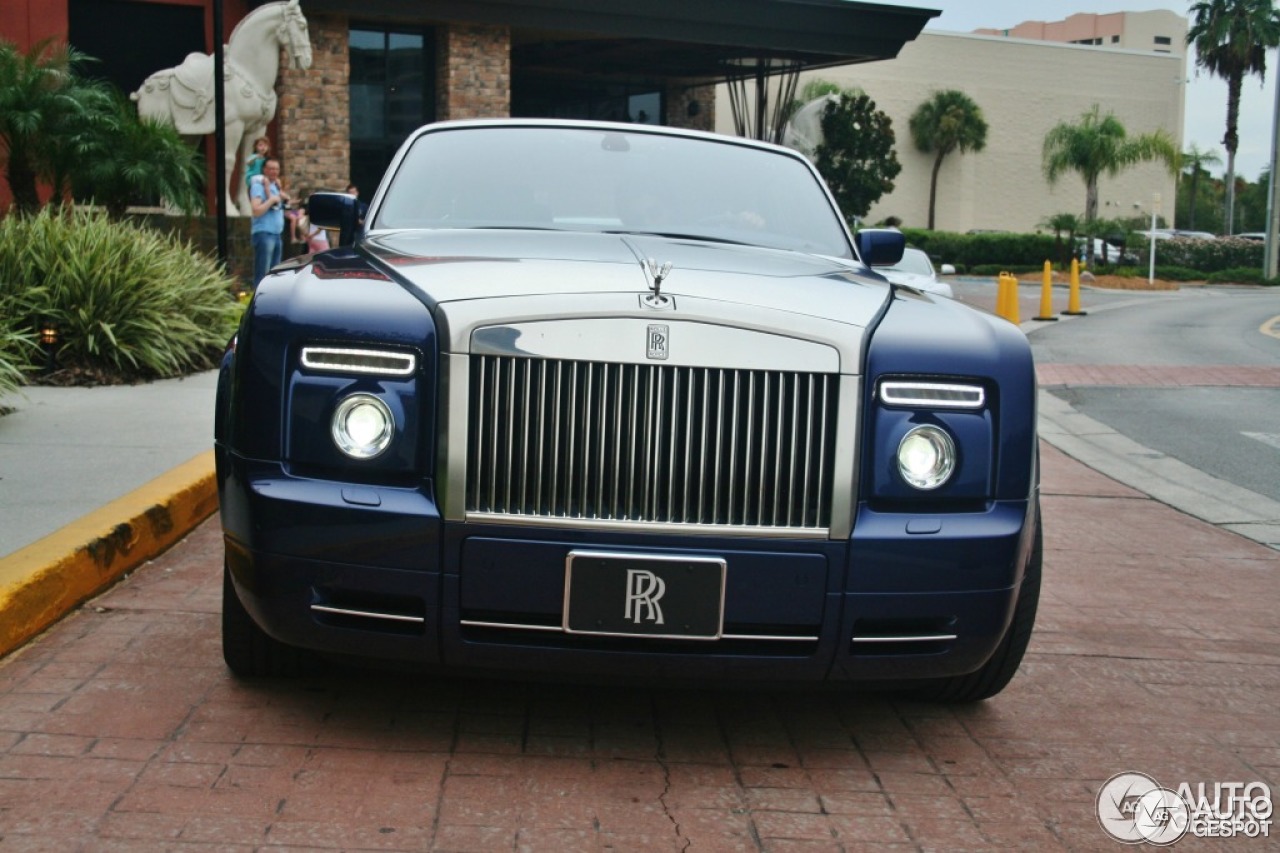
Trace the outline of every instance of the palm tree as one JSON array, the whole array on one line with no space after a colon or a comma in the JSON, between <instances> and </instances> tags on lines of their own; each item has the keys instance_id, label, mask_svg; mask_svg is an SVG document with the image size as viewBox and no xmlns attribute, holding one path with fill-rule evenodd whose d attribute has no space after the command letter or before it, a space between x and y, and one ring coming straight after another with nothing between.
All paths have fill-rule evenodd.
<instances>
[{"instance_id":1,"label":"palm tree","mask_svg":"<svg viewBox=\"0 0 1280 853\"><path fill-rule=\"evenodd\" d=\"M1060 249L1059 255L1064 263L1069 263L1074 251L1076 233L1080 230L1082 224L1079 216L1075 214L1066 212L1053 215L1041 221L1041 225L1054 231L1055 245ZM1061 251L1064 246L1062 236L1064 232L1068 235L1065 245L1065 251Z\"/></svg>"},{"instance_id":2,"label":"palm tree","mask_svg":"<svg viewBox=\"0 0 1280 853\"><path fill-rule=\"evenodd\" d=\"M72 183L77 199L90 199L106 207L109 216L117 219L123 216L127 206L135 201L151 202L158 199L187 213L198 213L204 210L202 187L204 171L197 149L184 140L172 124L149 118L140 118L131 102L117 92L106 102L107 119L94 132L85 136Z\"/></svg>"},{"instance_id":3,"label":"palm tree","mask_svg":"<svg viewBox=\"0 0 1280 853\"><path fill-rule=\"evenodd\" d=\"M24 53L12 42L0 40L0 154L5 160L5 174L16 210L31 212L40 206L37 180L54 178L61 138L59 128L64 127L85 110L84 85L74 73L74 66L87 58L69 46L46 39L37 43Z\"/></svg>"},{"instance_id":4,"label":"palm tree","mask_svg":"<svg viewBox=\"0 0 1280 853\"><path fill-rule=\"evenodd\" d=\"M1238 119L1242 84L1245 76L1256 73L1265 79L1266 51L1280 44L1280 12L1273 8L1272 0L1200 0L1191 5L1189 12L1193 20L1186 37L1187 44L1195 46L1197 65L1226 80L1228 91L1226 132L1222 140L1227 152L1225 215L1225 234L1232 235L1234 223L1234 165L1238 144Z\"/></svg>"},{"instance_id":5,"label":"palm tree","mask_svg":"<svg viewBox=\"0 0 1280 853\"><path fill-rule=\"evenodd\" d=\"M1098 210L1098 180L1103 175L1114 176L1126 168L1141 162L1160 160L1167 164L1171 172L1177 167L1177 151L1170 135L1164 129L1130 138L1121 122L1111 113L1102 116L1099 106L1095 104L1091 110L1082 114L1078 123L1060 122L1047 133L1043 141L1042 160L1044 173L1051 186L1065 172L1077 172L1083 180L1086 188L1085 223L1090 238ZM1087 262L1093 263L1093 242L1089 239L1087 251Z\"/></svg>"},{"instance_id":6,"label":"palm tree","mask_svg":"<svg viewBox=\"0 0 1280 853\"><path fill-rule=\"evenodd\" d=\"M1189 213L1188 226L1189 230L1195 230L1195 218L1197 198L1199 183L1202 174L1207 174L1206 166L1220 164L1223 160L1212 150L1202 150L1193 143L1180 157L1183 172L1190 177L1189 196Z\"/></svg>"},{"instance_id":7,"label":"palm tree","mask_svg":"<svg viewBox=\"0 0 1280 853\"><path fill-rule=\"evenodd\" d=\"M944 159L953 152L980 151L984 148L988 127L980 108L969 96L957 90L935 91L932 97L919 106L909 120L909 127L916 147L921 152L935 154L931 177L928 213L928 229L934 230L938 175Z\"/></svg>"}]
</instances>

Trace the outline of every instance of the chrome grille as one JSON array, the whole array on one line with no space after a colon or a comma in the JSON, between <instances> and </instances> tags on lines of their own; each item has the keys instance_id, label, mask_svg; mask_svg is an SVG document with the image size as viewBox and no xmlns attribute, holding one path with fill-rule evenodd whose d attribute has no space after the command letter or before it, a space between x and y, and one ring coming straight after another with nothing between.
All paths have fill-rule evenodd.
<instances>
[{"instance_id":1,"label":"chrome grille","mask_svg":"<svg viewBox=\"0 0 1280 853\"><path fill-rule=\"evenodd\" d=\"M792 531L824 532L830 525L838 376L821 374L538 359L475 354L471 358L467 476L467 516L511 516L572 521L753 528L783 535Z\"/></svg>"}]
</instances>

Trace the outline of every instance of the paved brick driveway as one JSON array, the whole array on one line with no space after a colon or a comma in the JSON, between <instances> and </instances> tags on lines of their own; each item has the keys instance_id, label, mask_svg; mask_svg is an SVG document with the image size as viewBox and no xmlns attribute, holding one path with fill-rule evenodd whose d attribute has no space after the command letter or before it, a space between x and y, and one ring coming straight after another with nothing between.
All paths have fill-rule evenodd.
<instances>
[{"instance_id":1,"label":"paved brick driveway","mask_svg":"<svg viewBox=\"0 0 1280 853\"><path fill-rule=\"evenodd\" d=\"M1100 784L1115 772L1139 769L1171 788L1181 782L1264 781L1280 792L1280 554L1190 518L1102 477L1044 446L1046 568L1040 621L1024 669L1005 693L984 705L952 707L820 694L633 690L510 684L349 672L298 682L239 684L228 676L219 658L220 545L216 523L207 523L180 545L0 665L0 850L304 849L572 851L1115 849L1095 821L1093 800ZM1190 840L1178 849L1240 850L1242 840Z\"/></svg>"}]
</instances>

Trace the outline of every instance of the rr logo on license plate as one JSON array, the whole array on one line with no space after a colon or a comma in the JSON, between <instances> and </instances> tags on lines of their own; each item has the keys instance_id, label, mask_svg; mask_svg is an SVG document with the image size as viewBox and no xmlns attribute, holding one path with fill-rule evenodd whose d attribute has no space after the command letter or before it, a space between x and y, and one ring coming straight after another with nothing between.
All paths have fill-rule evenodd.
<instances>
[{"instance_id":1,"label":"rr logo on license plate","mask_svg":"<svg viewBox=\"0 0 1280 853\"><path fill-rule=\"evenodd\" d=\"M642 619L657 624L664 624L660 601L665 593L665 582L651 571L636 569L628 569L626 575L626 590L624 618L636 624L640 623Z\"/></svg>"},{"instance_id":2,"label":"rr logo on license plate","mask_svg":"<svg viewBox=\"0 0 1280 853\"><path fill-rule=\"evenodd\" d=\"M718 640L722 633L727 562L721 557L697 555L677 555L582 551L572 551L567 555L562 629L568 633L660 639Z\"/></svg>"}]
</instances>

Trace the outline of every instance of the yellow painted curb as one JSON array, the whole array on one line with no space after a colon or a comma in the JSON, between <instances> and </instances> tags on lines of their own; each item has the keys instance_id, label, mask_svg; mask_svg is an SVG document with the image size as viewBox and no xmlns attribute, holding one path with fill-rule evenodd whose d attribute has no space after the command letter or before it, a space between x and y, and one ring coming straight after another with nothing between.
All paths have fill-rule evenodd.
<instances>
[{"instance_id":1,"label":"yellow painted curb","mask_svg":"<svg viewBox=\"0 0 1280 853\"><path fill-rule=\"evenodd\" d=\"M217 509L217 495L212 451L208 451L173 469L127 495L112 502L32 544L0 560L0 656L8 654L133 569L167 549Z\"/></svg>"}]
</instances>

